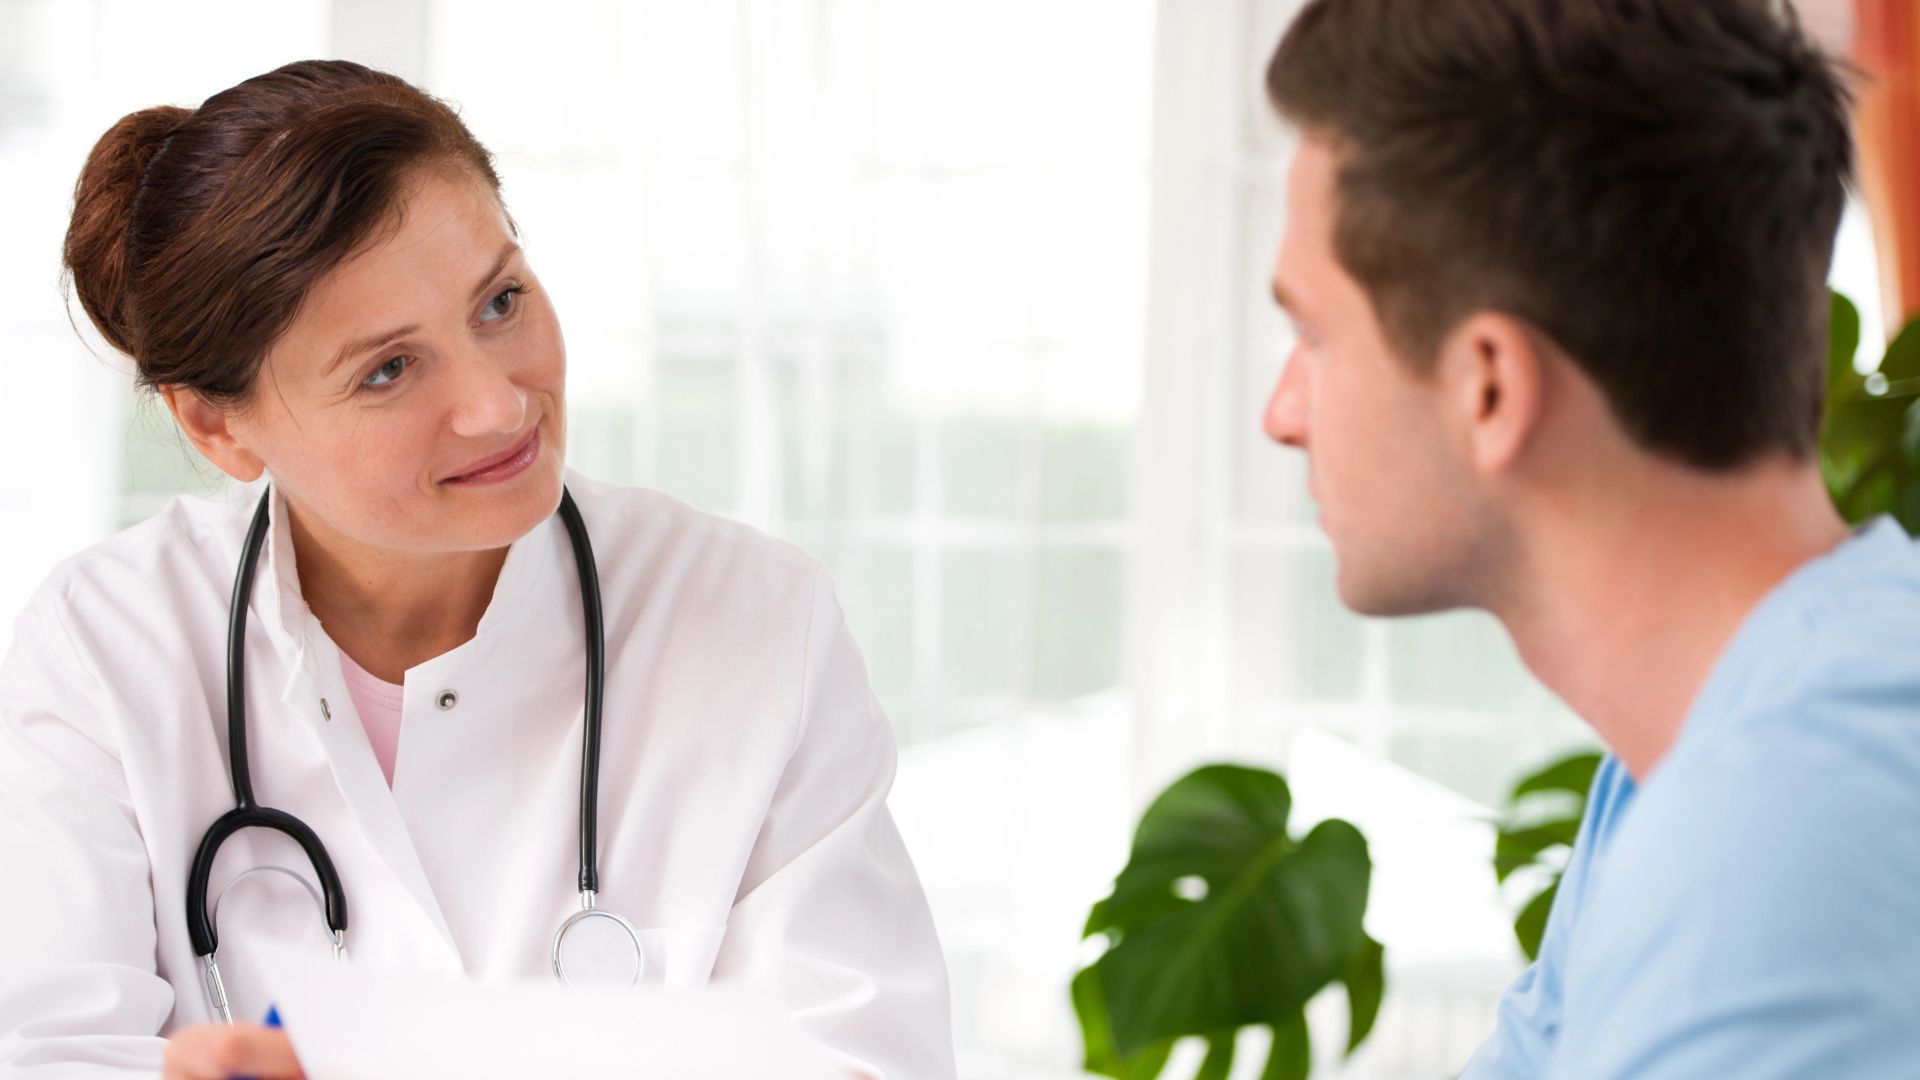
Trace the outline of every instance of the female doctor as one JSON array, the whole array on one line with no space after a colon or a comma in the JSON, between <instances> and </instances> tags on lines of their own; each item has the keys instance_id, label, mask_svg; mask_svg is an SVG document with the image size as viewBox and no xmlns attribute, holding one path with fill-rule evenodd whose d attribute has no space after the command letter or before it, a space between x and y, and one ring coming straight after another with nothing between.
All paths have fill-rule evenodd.
<instances>
[{"instance_id":1,"label":"female doctor","mask_svg":"<svg viewBox=\"0 0 1920 1080\"><path fill-rule=\"evenodd\" d=\"M528 976L592 985L747 983L770 994L855 1074L895 1079L952 1076L945 973L926 903L886 807L895 750L824 572L799 551L651 492L600 483L565 470L564 346L554 308L520 248L488 153L444 104L396 78L347 62L299 62L241 83L193 109L151 108L124 117L96 145L80 176L64 258L88 317L165 400L187 440L240 485L230 498L175 500L153 518L65 561L30 600L0 674L0 1076L300 1076L286 1038L259 1025L272 996L249 951L266 943L345 952L351 961L491 979Z\"/></svg>"}]
</instances>

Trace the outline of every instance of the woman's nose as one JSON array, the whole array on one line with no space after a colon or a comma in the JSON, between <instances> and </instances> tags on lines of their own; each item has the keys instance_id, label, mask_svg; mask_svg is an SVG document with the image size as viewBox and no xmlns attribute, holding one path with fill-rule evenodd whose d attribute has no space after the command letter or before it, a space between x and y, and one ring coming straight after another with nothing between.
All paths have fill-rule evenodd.
<instances>
[{"instance_id":1,"label":"woman's nose","mask_svg":"<svg viewBox=\"0 0 1920 1080\"><path fill-rule=\"evenodd\" d=\"M498 358L476 350L456 360L461 370L453 403L452 428L457 435L471 436L518 432L524 423L528 394L512 379L510 366Z\"/></svg>"}]
</instances>

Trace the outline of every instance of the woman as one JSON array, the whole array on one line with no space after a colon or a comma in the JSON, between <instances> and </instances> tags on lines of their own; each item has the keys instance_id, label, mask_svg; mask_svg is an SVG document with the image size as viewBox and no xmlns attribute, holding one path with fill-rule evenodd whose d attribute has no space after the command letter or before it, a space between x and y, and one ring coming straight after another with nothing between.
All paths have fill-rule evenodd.
<instances>
[{"instance_id":1,"label":"woman","mask_svg":"<svg viewBox=\"0 0 1920 1080\"><path fill-rule=\"evenodd\" d=\"M195 109L153 108L124 117L95 146L78 183L65 263L89 318L161 396L197 451L241 484L230 499L187 499L61 565L28 605L0 681L0 1075L299 1076L285 1037L255 1024L271 1003L248 947L263 942L322 944L334 924L354 961L490 978L555 976L555 929L586 905L617 915L611 977L682 987L737 979L772 993L810 1034L863 1076L951 1076L945 974L925 901L885 806L895 749L823 570L799 551L656 494L598 483L565 471L564 347L554 310L519 247L489 155L445 105L396 78L346 62L300 62L236 85ZM321 864L284 831L237 830L194 878L204 835L242 796L249 777L253 801L309 825L342 884L334 898ZM599 737L596 836L585 825L587 610L595 573L603 607L605 732ZM227 708L229 611L241 602L240 713ZM257 506L262 530L252 583L235 580ZM190 929L204 906L217 979ZM565 511L576 507L589 553L578 563Z\"/></svg>"}]
</instances>

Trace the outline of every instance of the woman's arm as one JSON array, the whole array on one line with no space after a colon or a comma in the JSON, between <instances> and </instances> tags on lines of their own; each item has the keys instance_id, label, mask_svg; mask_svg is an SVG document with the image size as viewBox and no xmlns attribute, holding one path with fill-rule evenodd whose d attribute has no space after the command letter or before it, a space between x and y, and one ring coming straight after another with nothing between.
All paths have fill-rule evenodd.
<instances>
[{"instance_id":1,"label":"woman's arm","mask_svg":"<svg viewBox=\"0 0 1920 1080\"><path fill-rule=\"evenodd\" d=\"M927 902L885 803L895 772L896 756L892 733L868 686L866 671L823 570L816 574L797 744L776 791L749 862L714 971L715 978L743 980L772 990L811 1036L838 1054L856 1071L879 1080L945 1080L954 1074L946 972Z\"/></svg>"},{"instance_id":2,"label":"woman's arm","mask_svg":"<svg viewBox=\"0 0 1920 1080\"><path fill-rule=\"evenodd\" d=\"M48 592L39 593L16 623L14 643L0 668L0 1078L158 1076L166 1046L159 1033L174 1005L173 989L156 972L156 932L149 864L120 761L101 721L99 684L80 658Z\"/></svg>"}]
</instances>

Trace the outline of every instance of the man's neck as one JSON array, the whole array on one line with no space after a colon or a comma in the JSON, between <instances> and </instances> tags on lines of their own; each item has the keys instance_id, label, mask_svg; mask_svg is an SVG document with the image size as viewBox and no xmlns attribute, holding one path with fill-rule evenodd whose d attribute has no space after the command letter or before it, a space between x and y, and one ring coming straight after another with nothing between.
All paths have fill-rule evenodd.
<instances>
[{"instance_id":1,"label":"man's neck","mask_svg":"<svg viewBox=\"0 0 1920 1080\"><path fill-rule=\"evenodd\" d=\"M366 671L385 682L400 683L406 670L471 640L490 601L508 549L425 553L397 552L369 548L340 535L289 503L295 559L303 597L334 643Z\"/></svg>"},{"instance_id":2,"label":"man's neck","mask_svg":"<svg viewBox=\"0 0 1920 1080\"><path fill-rule=\"evenodd\" d=\"M1653 465L1618 497L1595 500L1577 513L1545 512L1530 531L1524 581L1494 613L1504 621L1530 669L1586 720L1639 781L1646 779L1670 748L1718 658L1756 605L1798 567L1840 544L1849 534L1829 501L1815 466L1800 463L1760 465L1736 477L1709 477L1673 466Z\"/></svg>"}]
</instances>

